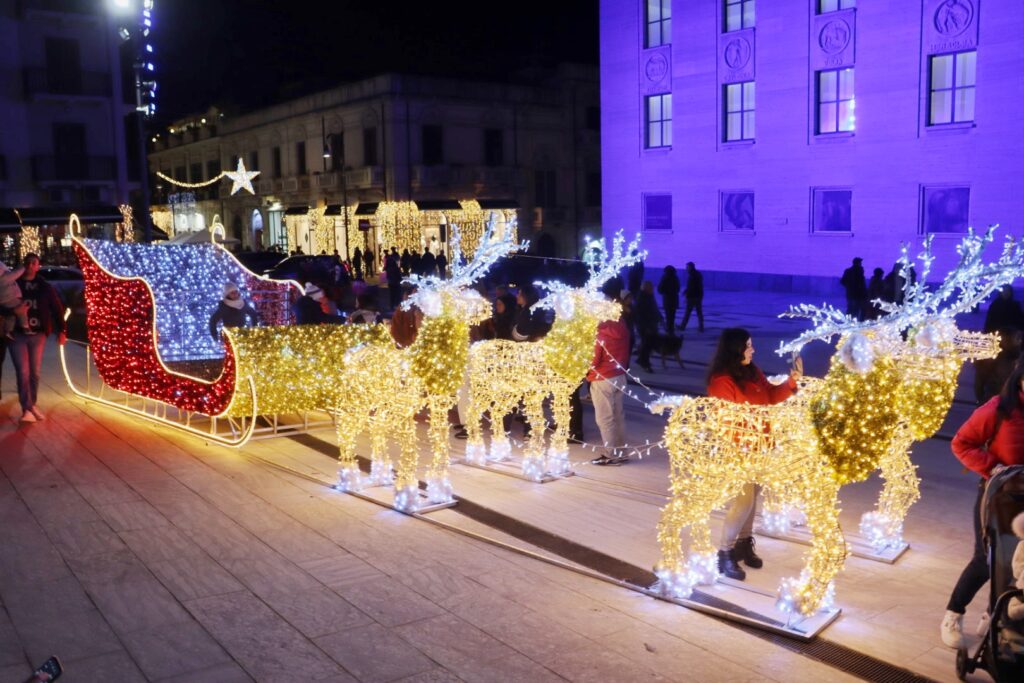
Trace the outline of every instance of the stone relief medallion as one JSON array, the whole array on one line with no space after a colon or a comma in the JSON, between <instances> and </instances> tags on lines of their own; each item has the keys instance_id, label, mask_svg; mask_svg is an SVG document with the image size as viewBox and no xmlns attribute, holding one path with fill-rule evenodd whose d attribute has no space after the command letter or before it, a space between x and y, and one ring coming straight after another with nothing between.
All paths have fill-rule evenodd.
<instances>
[{"instance_id":1,"label":"stone relief medallion","mask_svg":"<svg viewBox=\"0 0 1024 683\"><path fill-rule=\"evenodd\" d=\"M937 32L945 37L954 37L966 31L972 24L975 12L974 6L971 0L946 0L937 7L934 17L934 25Z\"/></svg>"},{"instance_id":2,"label":"stone relief medallion","mask_svg":"<svg viewBox=\"0 0 1024 683\"><path fill-rule=\"evenodd\" d=\"M738 70L746 66L750 59L752 50L748 41L743 38L738 38L727 43L724 49L724 60L729 69Z\"/></svg>"},{"instance_id":3,"label":"stone relief medallion","mask_svg":"<svg viewBox=\"0 0 1024 683\"><path fill-rule=\"evenodd\" d=\"M840 19L827 22L819 32L818 41L820 47L826 54L836 54L844 50L849 45L852 33L851 28L847 22Z\"/></svg>"},{"instance_id":4,"label":"stone relief medallion","mask_svg":"<svg viewBox=\"0 0 1024 683\"><path fill-rule=\"evenodd\" d=\"M645 68L645 74L648 80L652 82L659 82L664 78L668 71L668 63L667 58L662 54L658 53L651 56L646 63Z\"/></svg>"}]
</instances>

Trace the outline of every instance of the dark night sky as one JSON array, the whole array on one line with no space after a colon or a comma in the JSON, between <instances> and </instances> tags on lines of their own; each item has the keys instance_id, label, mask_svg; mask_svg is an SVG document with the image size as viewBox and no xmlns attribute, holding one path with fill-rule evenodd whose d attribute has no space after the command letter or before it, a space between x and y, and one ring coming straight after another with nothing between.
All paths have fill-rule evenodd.
<instances>
[{"instance_id":1,"label":"dark night sky","mask_svg":"<svg viewBox=\"0 0 1024 683\"><path fill-rule=\"evenodd\" d=\"M160 90L158 100L159 120L166 122L216 104L229 109L249 109L337 84L387 71L467 77L505 78L517 68L568 61L596 64L598 59L598 0L546 0L454 2L405 2L337 0L333 2L245 0L159 0L155 3L154 40Z\"/></svg>"}]
</instances>

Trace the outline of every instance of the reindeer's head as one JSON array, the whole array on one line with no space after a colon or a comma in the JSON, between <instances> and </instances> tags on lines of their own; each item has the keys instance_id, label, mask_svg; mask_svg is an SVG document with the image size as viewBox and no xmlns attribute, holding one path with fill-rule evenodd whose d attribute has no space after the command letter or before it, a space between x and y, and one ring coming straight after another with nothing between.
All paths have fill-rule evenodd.
<instances>
[{"instance_id":1,"label":"reindeer's head","mask_svg":"<svg viewBox=\"0 0 1024 683\"><path fill-rule=\"evenodd\" d=\"M538 308L555 310L556 320L575 320L577 316L599 321L618 319L622 307L602 294L602 286L625 268L646 257L646 253L639 250L640 236L636 236L627 246L623 234L620 230L613 239L611 252L602 239L591 240L586 246L583 259L589 271L589 278L583 287L575 288L560 282L537 282L536 285L548 294L534 305Z\"/></svg>"},{"instance_id":2,"label":"reindeer's head","mask_svg":"<svg viewBox=\"0 0 1024 683\"><path fill-rule=\"evenodd\" d=\"M468 324L476 324L491 316L491 306L481 295L472 288L500 258L518 250L526 250L529 242L517 243L510 238L516 233L514 219L511 229L505 230L502 237L494 237L498 219L492 211L479 245L470 261L463 264L460 233L457 225L451 224L451 243L452 247L451 278L447 279L434 275L424 276L413 275L406 279L407 283L414 285L418 290L402 305L408 311L412 306L418 307L427 319L445 317L456 319Z\"/></svg>"}]
</instances>

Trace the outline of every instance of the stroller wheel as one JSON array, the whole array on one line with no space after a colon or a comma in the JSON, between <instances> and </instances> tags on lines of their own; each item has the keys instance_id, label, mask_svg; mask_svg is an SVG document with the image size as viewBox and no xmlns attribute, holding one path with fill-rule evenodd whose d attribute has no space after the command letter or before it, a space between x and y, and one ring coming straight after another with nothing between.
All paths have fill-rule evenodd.
<instances>
[{"instance_id":1,"label":"stroller wheel","mask_svg":"<svg viewBox=\"0 0 1024 683\"><path fill-rule=\"evenodd\" d=\"M958 649L956 657L956 674L959 680L965 680L968 673L972 672L974 667L970 665L968 651L964 646Z\"/></svg>"}]
</instances>

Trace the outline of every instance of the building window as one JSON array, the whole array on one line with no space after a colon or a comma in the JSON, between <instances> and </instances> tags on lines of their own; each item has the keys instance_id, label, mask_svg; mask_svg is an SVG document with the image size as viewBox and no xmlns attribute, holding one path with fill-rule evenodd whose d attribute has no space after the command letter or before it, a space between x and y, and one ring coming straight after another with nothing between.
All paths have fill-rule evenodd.
<instances>
[{"instance_id":1,"label":"building window","mask_svg":"<svg viewBox=\"0 0 1024 683\"><path fill-rule=\"evenodd\" d=\"M852 233L852 190L846 189L813 188L813 206L812 227L814 232L829 233Z\"/></svg>"},{"instance_id":2,"label":"building window","mask_svg":"<svg viewBox=\"0 0 1024 683\"><path fill-rule=\"evenodd\" d=\"M376 166L378 162L377 147L377 140L376 127L363 128L363 140L364 166Z\"/></svg>"},{"instance_id":3,"label":"building window","mask_svg":"<svg viewBox=\"0 0 1024 683\"><path fill-rule=\"evenodd\" d=\"M923 202L922 231L926 234L962 234L968 232L969 222L969 210L970 188L966 186L952 187L948 186L932 187L925 186L923 190Z\"/></svg>"},{"instance_id":4,"label":"building window","mask_svg":"<svg viewBox=\"0 0 1024 683\"><path fill-rule=\"evenodd\" d=\"M259 171L259 155L258 151L251 151L249 154L248 170L255 171Z\"/></svg>"},{"instance_id":5,"label":"building window","mask_svg":"<svg viewBox=\"0 0 1024 683\"><path fill-rule=\"evenodd\" d=\"M422 154L423 164L427 166L437 165L443 163L443 128L439 125L423 125L421 131Z\"/></svg>"},{"instance_id":6,"label":"building window","mask_svg":"<svg viewBox=\"0 0 1024 683\"><path fill-rule=\"evenodd\" d=\"M189 182L194 183L201 182L205 179L202 176L202 166L201 162L191 163L189 169Z\"/></svg>"},{"instance_id":7,"label":"building window","mask_svg":"<svg viewBox=\"0 0 1024 683\"><path fill-rule=\"evenodd\" d=\"M672 194L659 194L643 194L643 218L642 223L644 231L668 231L672 229Z\"/></svg>"},{"instance_id":8,"label":"building window","mask_svg":"<svg viewBox=\"0 0 1024 683\"><path fill-rule=\"evenodd\" d=\"M646 117L646 136L645 147L650 148L657 148L670 147L672 143L672 97L670 93L645 97L646 105L645 109Z\"/></svg>"},{"instance_id":9,"label":"building window","mask_svg":"<svg viewBox=\"0 0 1024 683\"><path fill-rule=\"evenodd\" d=\"M296 148L297 172L298 175L307 175L306 145L305 141L296 142L295 150Z\"/></svg>"},{"instance_id":10,"label":"building window","mask_svg":"<svg viewBox=\"0 0 1024 683\"><path fill-rule=\"evenodd\" d=\"M930 60L930 92L929 125L937 125L961 122L969 122L974 120L976 58L976 50L932 56Z\"/></svg>"},{"instance_id":11,"label":"building window","mask_svg":"<svg viewBox=\"0 0 1024 683\"><path fill-rule=\"evenodd\" d=\"M78 43L75 39L47 37L45 41L46 73L48 92L66 94L80 94L82 90L82 78L80 48Z\"/></svg>"},{"instance_id":12,"label":"building window","mask_svg":"<svg viewBox=\"0 0 1024 683\"><path fill-rule=\"evenodd\" d=\"M557 201L556 170L537 170L535 173L535 202L538 207L551 208L557 206Z\"/></svg>"},{"instance_id":13,"label":"building window","mask_svg":"<svg viewBox=\"0 0 1024 683\"><path fill-rule=\"evenodd\" d=\"M819 0L818 5L819 14L823 14L840 10L854 8L856 7L856 0Z\"/></svg>"},{"instance_id":14,"label":"building window","mask_svg":"<svg viewBox=\"0 0 1024 683\"><path fill-rule=\"evenodd\" d=\"M331 171L340 171L344 170L345 151L344 132L328 135L328 142L331 155Z\"/></svg>"},{"instance_id":15,"label":"building window","mask_svg":"<svg viewBox=\"0 0 1024 683\"><path fill-rule=\"evenodd\" d=\"M730 84L725 86L725 141L753 140L755 136L755 84L752 80L747 82Z\"/></svg>"},{"instance_id":16,"label":"building window","mask_svg":"<svg viewBox=\"0 0 1024 683\"><path fill-rule=\"evenodd\" d=\"M280 147L274 147L272 150L272 172L274 178L280 178L282 174L282 159Z\"/></svg>"},{"instance_id":17,"label":"building window","mask_svg":"<svg viewBox=\"0 0 1024 683\"><path fill-rule=\"evenodd\" d=\"M486 129L483 131L484 163L488 166L501 166L504 162L504 137L502 129Z\"/></svg>"},{"instance_id":18,"label":"building window","mask_svg":"<svg viewBox=\"0 0 1024 683\"><path fill-rule=\"evenodd\" d=\"M211 179L219 175L221 172L220 164L219 160L208 160L206 163L206 174L208 179Z\"/></svg>"},{"instance_id":19,"label":"building window","mask_svg":"<svg viewBox=\"0 0 1024 683\"><path fill-rule=\"evenodd\" d=\"M599 171L590 171L586 173L585 198L587 207L600 207L602 191L601 184L601 175Z\"/></svg>"},{"instance_id":20,"label":"building window","mask_svg":"<svg viewBox=\"0 0 1024 683\"><path fill-rule=\"evenodd\" d=\"M754 219L754 193L750 191L723 191L720 195L720 230L725 231L753 231L755 226Z\"/></svg>"},{"instance_id":21,"label":"building window","mask_svg":"<svg viewBox=\"0 0 1024 683\"><path fill-rule=\"evenodd\" d=\"M755 0L725 0L725 26L726 32L730 32L754 27L755 23Z\"/></svg>"},{"instance_id":22,"label":"building window","mask_svg":"<svg viewBox=\"0 0 1024 683\"><path fill-rule=\"evenodd\" d=\"M854 68L846 68L818 72L818 104L817 133L822 134L853 131L855 127Z\"/></svg>"},{"instance_id":23,"label":"building window","mask_svg":"<svg viewBox=\"0 0 1024 683\"><path fill-rule=\"evenodd\" d=\"M650 48L671 44L671 0L646 0L646 32L645 47Z\"/></svg>"}]
</instances>

